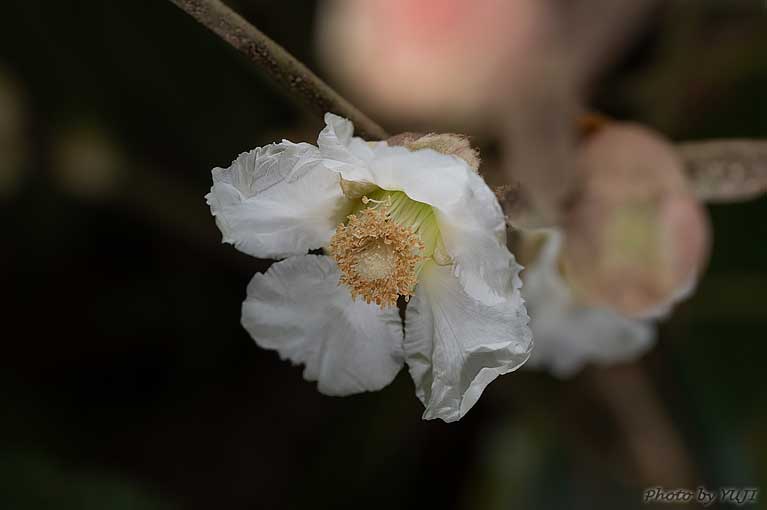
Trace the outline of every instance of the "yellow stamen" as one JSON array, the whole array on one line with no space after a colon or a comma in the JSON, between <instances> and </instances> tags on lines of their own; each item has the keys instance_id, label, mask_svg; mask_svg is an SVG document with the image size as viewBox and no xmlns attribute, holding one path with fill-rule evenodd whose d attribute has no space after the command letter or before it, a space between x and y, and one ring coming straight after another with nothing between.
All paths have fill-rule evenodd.
<instances>
[{"instance_id":1,"label":"yellow stamen","mask_svg":"<svg viewBox=\"0 0 767 510\"><path fill-rule=\"evenodd\" d=\"M413 229L399 224L390 217L386 206L382 206L383 202L363 197L362 202L366 204L373 202L375 206L362 209L356 214L349 216L346 224L339 225L329 247L342 273L340 283L347 285L350 289L353 297L361 296L367 303L375 303L383 308L396 305L397 300L400 295L407 297L412 295L417 279L418 264L423 259L424 243Z\"/></svg>"}]
</instances>

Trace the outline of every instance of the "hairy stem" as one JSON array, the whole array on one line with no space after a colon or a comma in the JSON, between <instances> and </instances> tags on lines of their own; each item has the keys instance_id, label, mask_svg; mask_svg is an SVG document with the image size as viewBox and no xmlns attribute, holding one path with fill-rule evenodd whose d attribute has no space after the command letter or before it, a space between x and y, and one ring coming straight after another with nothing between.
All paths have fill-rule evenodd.
<instances>
[{"instance_id":1,"label":"hairy stem","mask_svg":"<svg viewBox=\"0 0 767 510\"><path fill-rule=\"evenodd\" d=\"M767 140L717 140L681 143L677 147L684 160L688 176L698 197L709 202L738 202L755 198L767 192Z\"/></svg>"},{"instance_id":2,"label":"hairy stem","mask_svg":"<svg viewBox=\"0 0 767 510\"><path fill-rule=\"evenodd\" d=\"M386 139L388 135L385 130L342 97L283 48L272 40L219 0L170 0L175 4L247 57L261 68L282 88L322 115L326 112L333 112L352 121L359 135L371 139Z\"/></svg>"}]
</instances>

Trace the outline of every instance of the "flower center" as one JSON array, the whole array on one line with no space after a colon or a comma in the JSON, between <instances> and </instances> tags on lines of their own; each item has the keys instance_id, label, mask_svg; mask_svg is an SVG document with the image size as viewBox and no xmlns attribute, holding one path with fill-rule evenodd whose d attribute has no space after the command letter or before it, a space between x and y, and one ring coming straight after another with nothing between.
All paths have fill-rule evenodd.
<instances>
[{"instance_id":1,"label":"flower center","mask_svg":"<svg viewBox=\"0 0 767 510\"><path fill-rule=\"evenodd\" d=\"M391 246L384 241L379 239L373 243L360 254L355 269L358 275L364 280L368 281L381 279L395 272L397 261L397 254Z\"/></svg>"},{"instance_id":2,"label":"flower center","mask_svg":"<svg viewBox=\"0 0 767 510\"><path fill-rule=\"evenodd\" d=\"M417 278L424 261L432 256L439 234L432 207L412 200L403 193L378 190L363 197L356 213L349 216L346 223L338 226L329 248L341 271L340 283L349 287L353 297L361 296L367 303L375 303L382 307L395 306L399 296L410 297L413 293Z\"/></svg>"}]
</instances>

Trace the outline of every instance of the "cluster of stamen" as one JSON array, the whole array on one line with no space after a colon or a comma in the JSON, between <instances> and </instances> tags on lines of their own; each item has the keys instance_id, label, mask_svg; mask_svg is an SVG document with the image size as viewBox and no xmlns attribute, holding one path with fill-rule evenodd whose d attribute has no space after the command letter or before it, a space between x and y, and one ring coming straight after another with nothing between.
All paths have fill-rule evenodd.
<instances>
[{"instance_id":1,"label":"cluster of stamen","mask_svg":"<svg viewBox=\"0 0 767 510\"><path fill-rule=\"evenodd\" d=\"M331 254L335 259L341 272L340 282L350 288L353 298L360 296L368 303L375 303L383 308L396 305L399 296L411 297L417 280L417 267L422 258L424 243L412 229L398 224L389 215L385 203L378 203L373 207L364 208L354 215L348 216L348 223L339 225L329 247ZM376 202L363 196L363 203Z\"/></svg>"}]
</instances>

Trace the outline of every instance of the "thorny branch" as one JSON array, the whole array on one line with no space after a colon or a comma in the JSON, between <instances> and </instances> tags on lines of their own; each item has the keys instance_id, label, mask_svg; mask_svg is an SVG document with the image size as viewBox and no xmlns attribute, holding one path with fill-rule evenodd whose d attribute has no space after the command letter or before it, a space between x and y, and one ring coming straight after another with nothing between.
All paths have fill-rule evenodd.
<instances>
[{"instance_id":1,"label":"thorny branch","mask_svg":"<svg viewBox=\"0 0 767 510\"><path fill-rule=\"evenodd\" d=\"M300 99L320 115L326 112L333 112L352 121L361 136L373 139L384 139L388 137L386 131L343 98L305 66L283 48L272 40L219 0L170 0L247 57L265 71L279 86L284 87L294 96Z\"/></svg>"}]
</instances>

